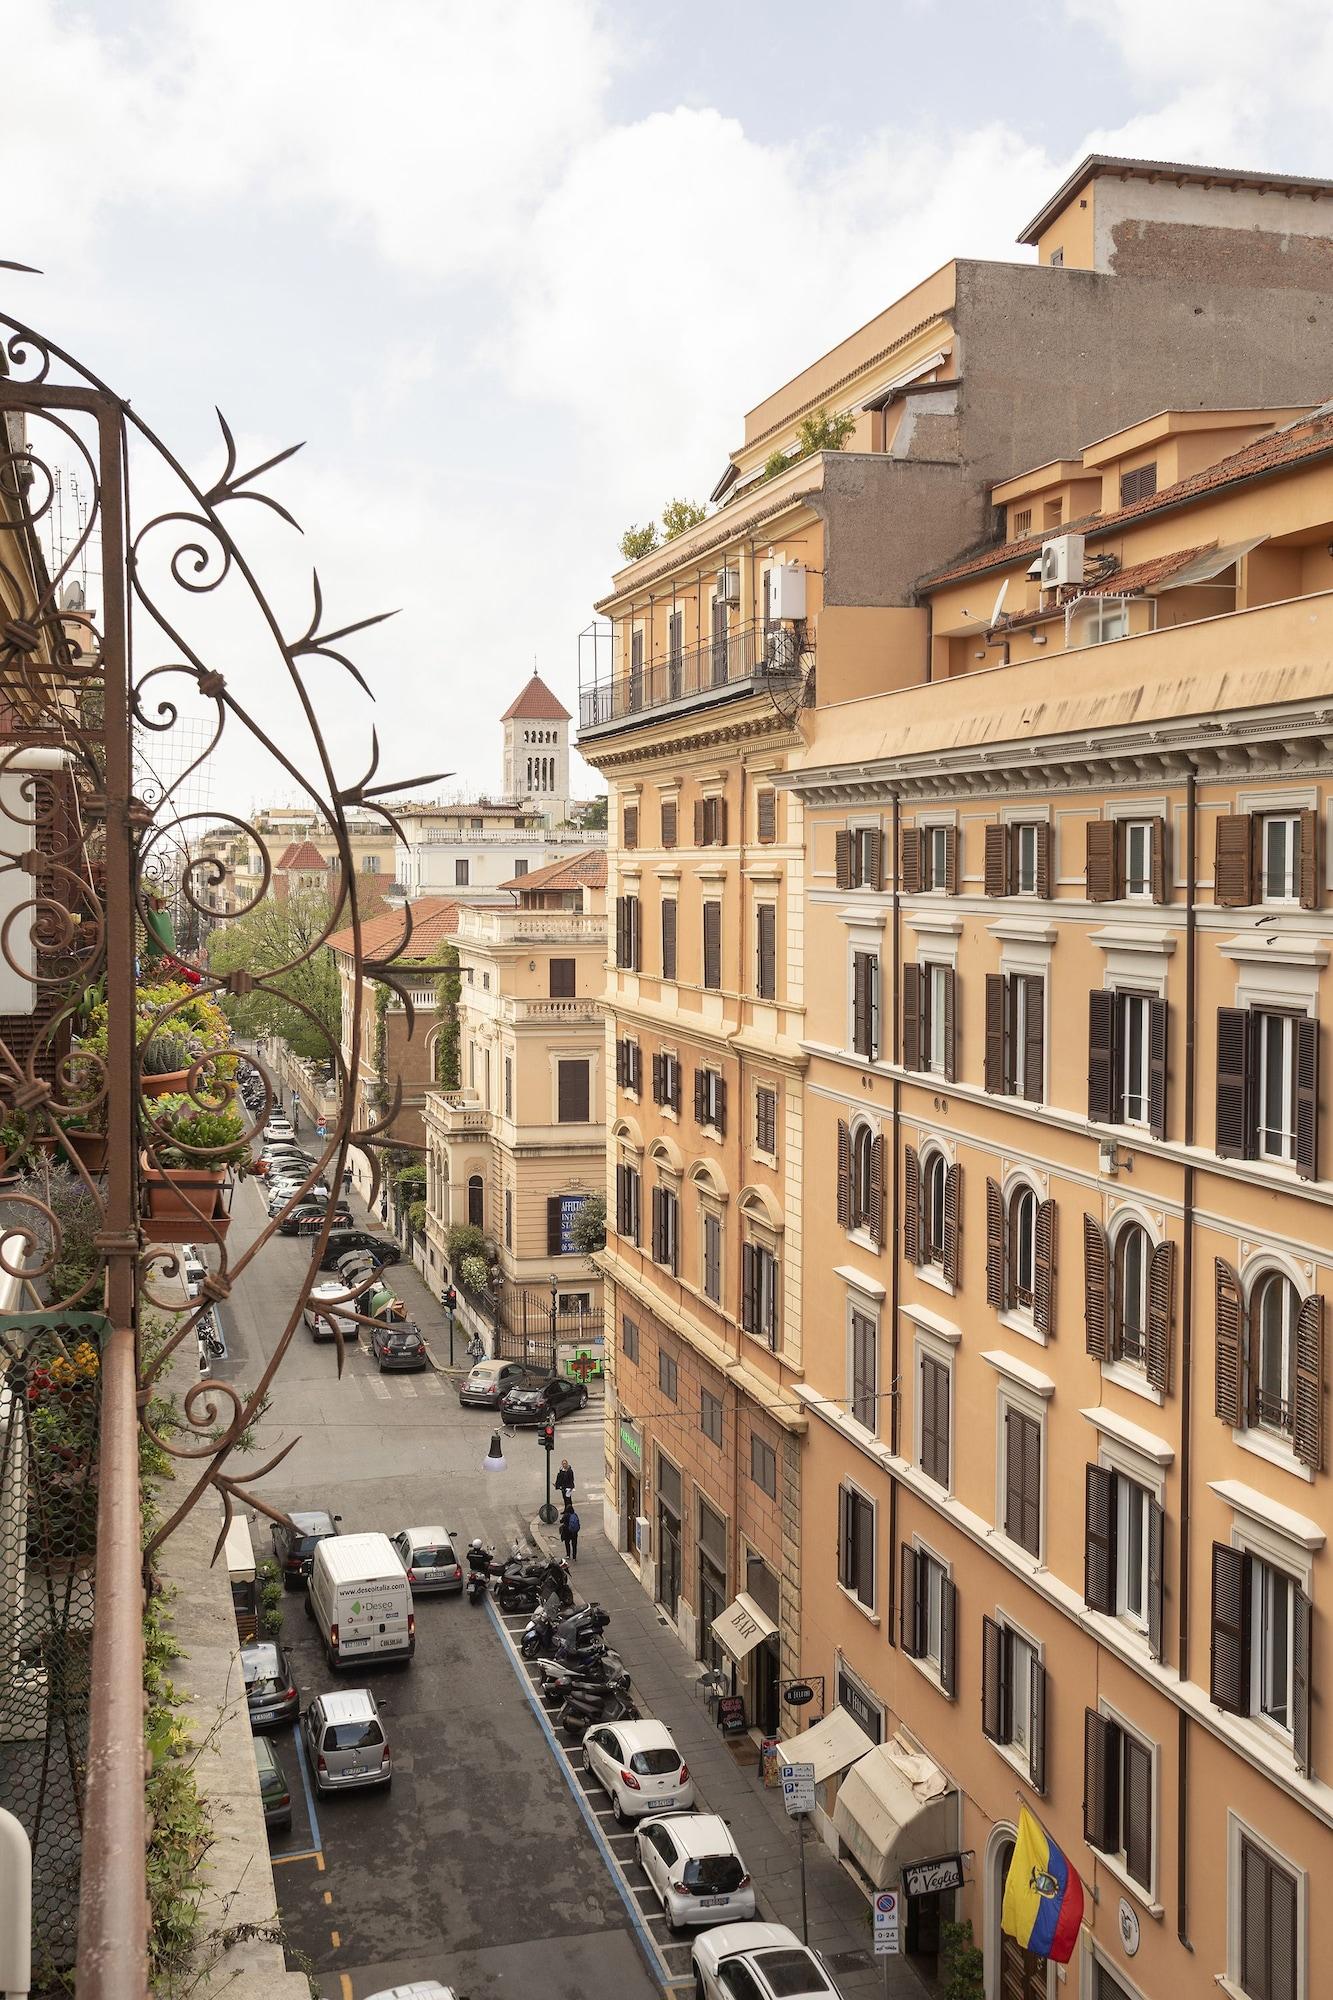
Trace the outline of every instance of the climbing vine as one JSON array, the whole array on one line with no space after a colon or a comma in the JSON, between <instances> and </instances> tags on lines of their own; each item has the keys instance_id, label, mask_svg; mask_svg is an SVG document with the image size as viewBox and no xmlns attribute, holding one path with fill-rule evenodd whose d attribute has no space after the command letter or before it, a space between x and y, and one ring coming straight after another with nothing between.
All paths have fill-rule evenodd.
<instances>
[{"instance_id":1,"label":"climbing vine","mask_svg":"<svg viewBox=\"0 0 1333 2000\"><path fill-rule=\"evenodd\" d=\"M435 1042L435 1082L441 1089L456 1090L461 1081L459 1012L462 982L456 946L446 945L443 954L444 969L436 985L436 1014L439 1027Z\"/></svg>"}]
</instances>

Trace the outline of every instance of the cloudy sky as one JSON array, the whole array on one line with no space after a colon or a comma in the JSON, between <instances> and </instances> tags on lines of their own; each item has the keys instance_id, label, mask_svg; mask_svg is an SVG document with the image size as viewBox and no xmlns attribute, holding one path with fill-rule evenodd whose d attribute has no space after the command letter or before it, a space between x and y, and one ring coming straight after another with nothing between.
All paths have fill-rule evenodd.
<instances>
[{"instance_id":1,"label":"cloudy sky","mask_svg":"<svg viewBox=\"0 0 1333 2000\"><path fill-rule=\"evenodd\" d=\"M303 545L253 513L257 555L284 623L304 626L312 559L333 621L401 606L361 647L387 772L454 771L448 789L499 787L497 717L534 663L574 710L579 636L615 564L619 533L676 495L704 498L740 435L742 411L953 253L1020 258L1013 236L1081 154L1093 148L1314 174L1333 172L1325 112L1333 77L1333 14L1322 0L1271 0L1262 18L1281 61L1256 63L1253 0L1015 0L1002 10L983 0L763 0L470 0L93 0L0 0L8 79L0 125L0 255L41 267L43 278L0 276L0 301L75 351L133 403L206 484L220 466L214 403L234 425L245 464L303 438L307 448L270 483L305 526ZM369 711L334 669L319 670L316 697L341 769L365 763ZM228 625L237 688L299 752L291 705ZM211 799L243 811L288 789L232 748L219 764Z\"/></svg>"}]
</instances>

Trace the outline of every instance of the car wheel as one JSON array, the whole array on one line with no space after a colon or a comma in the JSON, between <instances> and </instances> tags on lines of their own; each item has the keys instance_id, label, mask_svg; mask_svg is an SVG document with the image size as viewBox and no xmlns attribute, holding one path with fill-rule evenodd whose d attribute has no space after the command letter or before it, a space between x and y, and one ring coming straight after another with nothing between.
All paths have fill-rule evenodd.
<instances>
[{"instance_id":1,"label":"car wheel","mask_svg":"<svg viewBox=\"0 0 1333 2000\"><path fill-rule=\"evenodd\" d=\"M326 1643L325 1648L326 1663L330 1672L336 1672L338 1667L338 1663L336 1655L333 1648Z\"/></svg>"},{"instance_id":2,"label":"car wheel","mask_svg":"<svg viewBox=\"0 0 1333 2000\"><path fill-rule=\"evenodd\" d=\"M676 1922L668 1895L663 1890L661 1898L663 1913L668 1934L674 1938L678 1937L682 1934L685 1927Z\"/></svg>"},{"instance_id":3,"label":"car wheel","mask_svg":"<svg viewBox=\"0 0 1333 2000\"><path fill-rule=\"evenodd\" d=\"M582 1752L582 1768L584 1772L590 1775L595 1775L587 1747L585 1745Z\"/></svg>"},{"instance_id":4,"label":"car wheel","mask_svg":"<svg viewBox=\"0 0 1333 2000\"><path fill-rule=\"evenodd\" d=\"M622 1827L627 1824L627 1817L618 1791L613 1789L611 1794L612 1812L617 1824Z\"/></svg>"},{"instance_id":5,"label":"car wheel","mask_svg":"<svg viewBox=\"0 0 1333 2000\"><path fill-rule=\"evenodd\" d=\"M314 1614L308 1591L307 1591L303 1600L304 1613L308 1621L314 1622Z\"/></svg>"},{"instance_id":6,"label":"car wheel","mask_svg":"<svg viewBox=\"0 0 1333 2000\"><path fill-rule=\"evenodd\" d=\"M695 2000L707 2000L706 1988L701 1974L696 1971L694 1983Z\"/></svg>"},{"instance_id":7,"label":"car wheel","mask_svg":"<svg viewBox=\"0 0 1333 2000\"><path fill-rule=\"evenodd\" d=\"M578 1406L581 1410L588 1406L589 1398L587 1390L585 1386L580 1392Z\"/></svg>"}]
</instances>

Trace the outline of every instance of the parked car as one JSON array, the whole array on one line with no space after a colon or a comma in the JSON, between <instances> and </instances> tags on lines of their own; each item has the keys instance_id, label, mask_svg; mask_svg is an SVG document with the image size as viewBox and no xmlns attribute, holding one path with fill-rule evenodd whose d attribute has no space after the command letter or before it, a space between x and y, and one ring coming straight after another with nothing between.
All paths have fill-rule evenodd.
<instances>
[{"instance_id":1,"label":"parked car","mask_svg":"<svg viewBox=\"0 0 1333 2000\"><path fill-rule=\"evenodd\" d=\"M340 1227L331 1231L321 1262L321 1269L334 1269L340 1257L353 1250L369 1252L380 1266L396 1263L401 1255L400 1246L394 1241L367 1230L351 1227Z\"/></svg>"},{"instance_id":2,"label":"parked car","mask_svg":"<svg viewBox=\"0 0 1333 2000\"><path fill-rule=\"evenodd\" d=\"M384 1533L375 1531L322 1540L315 1549L305 1609L320 1631L330 1671L348 1663L359 1665L395 1660L410 1662L415 1649L415 1626L411 1592L395 1550Z\"/></svg>"},{"instance_id":3,"label":"parked car","mask_svg":"<svg viewBox=\"0 0 1333 2000\"><path fill-rule=\"evenodd\" d=\"M538 1386L513 1388L501 1400L501 1419L507 1428L542 1425L549 1419L556 1419L587 1407L589 1399L587 1385L569 1378L552 1377Z\"/></svg>"},{"instance_id":4,"label":"parked car","mask_svg":"<svg viewBox=\"0 0 1333 2000\"><path fill-rule=\"evenodd\" d=\"M392 1775L391 1750L373 1693L366 1688L326 1693L313 1699L303 1714L302 1729L317 1794L373 1786L389 1786Z\"/></svg>"},{"instance_id":5,"label":"parked car","mask_svg":"<svg viewBox=\"0 0 1333 2000\"><path fill-rule=\"evenodd\" d=\"M290 1829L292 1822L292 1807L289 1787L280 1762L272 1746L265 1738L256 1737L253 1744L255 1754L260 1795L266 1827L272 1830Z\"/></svg>"},{"instance_id":6,"label":"parked car","mask_svg":"<svg viewBox=\"0 0 1333 2000\"><path fill-rule=\"evenodd\" d=\"M457 2000L456 1990L432 1979L428 1979L386 1989L367 1997L367 2000Z\"/></svg>"},{"instance_id":7,"label":"parked car","mask_svg":"<svg viewBox=\"0 0 1333 2000\"><path fill-rule=\"evenodd\" d=\"M391 1537L393 1547L403 1565L414 1594L462 1592L464 1582L463 1570L449 1531L439 1525L404 1529Z\"/></svg>"},{"instance_id":8,"label":"parked car","mask_svg":"<svg viewBox=\"0 0 1333 2000\"><path fill-rule=\"evenodd\" d=\"M290 1121L283 1114L275 1113L268 1119L265 1129L266 1137L273 1139L280 1138L290 1139L295 1137L294 1129Z\"/></svg>"},{"instance_id":9,"label":"parked car","mask_svg":"<svg viewBox=\"0 0 1333 2000\"><path fill-rule=\"evenodd\" d=\"M648 1720L594 1725L583 1736L583 1766L607 1794L617 1823L673 1808L686 1810L694 1805L694 1787L687 1767L664 1724Z\"/></svg>"},{"instance_id":10,"label":"parked car","mask_svg":"<svg viewBox=\"0 0 1333 2000\"><path fill-rule=\"evenodd\" d=\"M641 1821L635 1833L637 1857L660 1901L669 1929L673 1932L688 1926L753 1920L757 1906L753 1885L726 1821L716 1814L695 1812Z\"/></svg>"},{"instance_id":11,"label":"parked car","mask_svg":"<svg viewBox=\"0 0 1333 2000\"><path fill-rule=\"evenodd\" d=\"M360 1329L356 1320L348 1317L348 1313L360 1310L359 1300L346 1297L351 1287L339 1277L316 1285L312 1288L303 1311L304 1323L315 1340L331 1340L335 1337L334 1318L340 1318L343 1339L355 1341L359 1338ZM341 1302L336 1307L331 1302L335 1300Z\"/></svg>"},{"instance_id":12,"label":"parked car","mask_svg":"<svg viewBox=\"0 0 1333 2000\"><path fill-rule=\"evenodd\" d=\"M732 2000L741 1993L754 2000L839 2000L839 1991L816 1953L785 1926L758 1922L732 1924L703 1932L692 1945L691 1963L698 2000Z\"/></svg>"},{"instance_id":13,"label":"parked car","mask_svg":"<svg viewBox=\"0 0 1333 2000\"><path fill-rule=\"evenodd\" d=\"M370 1331L370 1351L381 1372L426 1370L431 1364L419 1327L410 1322L377 1323Z\"/></svg>"},{"instance_id":14,"label":"parked car","mask_svg":"<svg viewBox=\"0 0 1333 2000\"><path fill-rule=\"evenodd\" d=\"M189 1298L193 1300L199 1297L208 1274L208 1269L198 1249L193 1244L185 1244L180 1247L179 1256L181 1271Z\"/></svg>"},{"instance_id":15,"label":"parked car","mask_svg":"<svg viewBox=\"0 0 1333 2000\"><path fill-rule=\"evenodd\" d=\"M479 1362L459 1381L458 1394L461 1405L496 1409L511 1391L527 1388L533 1384L535 1370L522 1361L497 1359Z\"/></svg>"},{"instance_id":16,"label":"parked car","mask_svg":"<svg viewBox=\"0 0 1333 2000\"><path fill-rule=\"evenodd\" d=\"M316 1195L302 1200L285 1213L278 1225L279 1233L293 1235L304 1232L312 1233L322 1226L327 1210L327 1196ZM351 1219L350 1208L340 1199L334 1206L334 1222Z\"/></svg>"},{"instance_id":17,"label":"parked car","mask_svg":"<svg viewBox=\"0 0 1333 2000\"><path fill-rule=\"evenodd\" d=\"M257 1641L240 1648L240 1658L251 1727L254 1732L281 1726L295 1720L299 1709L299 1696L282 1646L274 1641Z\"/></svg>"},{"instance_id":18,"label":"parked car","mask_svg":"<svg viewBox=\"0 0 1333 2000\"><path fill-rule=\"evenodd\" d=\"M342 1516L322 1511L302 1511L289 1514L290 1526L283 1522L273 1523L272 1540L275 1557L282 1575L285 1588L293 1590L303 1587L308 1579L316 1545L323 1539L338 1534Z\"/></svg>"}]
</instances>

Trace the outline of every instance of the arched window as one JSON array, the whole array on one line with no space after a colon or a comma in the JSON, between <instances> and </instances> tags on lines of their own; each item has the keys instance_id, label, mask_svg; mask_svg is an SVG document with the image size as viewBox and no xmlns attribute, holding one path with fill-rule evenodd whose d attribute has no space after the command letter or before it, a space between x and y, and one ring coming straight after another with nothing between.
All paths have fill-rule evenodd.
<instances>
[{"instance_id":1,"label":"arched window","mask_svg":"<svg viewBox=\"0 0 1333 2000\"><path fill-rule=\"evenodd\" d=\"M479 1174L471 1174L467 1184L467 1216L469 1224L478 1228L484 1228L484 1188L483 1177Z\"/></svg>"},{"instance_id":2,"label":"arched window","mask_svg":"<svg viewBox=\"0 0 1333 2000\"><path fill-rule=\"evenodd\" d=\"M1009 1306L1015 1308L1032 1308L1034 1296L1036 1263L1037 1196L1030 1187L1021 1186L1011 1194L1009 1212Z\"/></svg>"},{"instance_id":3,"label":"arched window","mask_svg":"<svg viewBox=\"0 0 1333 2000\"><path fill-rule=\"evenodd\" d=\"M927 1154L922 1171L922 1217L924 1261L940 1264L944 1261L945 1212L948 1163L944 1154L938 1150Z\"/></svg>"},{"instance_id":4,"label":"arched window","mask_svg":"<svg viewBox=\"0 0 1333 2000\"><path fill-rule=\"evenodd\" d=\"M874 1136L869 1126L861 1125L855 1128L852 1138L852 1175L853 1227L862 1226L870 1222L874 1198L873 1181L873 1146Z\"/></svg>"},{"instance_id":5,"label":"arched window","mask_svg":"<svg viewBox=\"0 0 1333 2000\"><path fill-rule=\"evenodd\" d=\"M1295 1384L1295 1333L1300 1301L1294 1284L1280 1273L1270 1273L1259 1280L1251 1302L1250 1395L1252 1418L1261 1426L1290 1436Z\"/></svg>"},{"instance_id":6,"label":"arched window","mask_svg":"<svg viewBox=\"0 0 1333 2000\"><path fill-rule=\"evenodd\" d=\"M1138 1223L1127 1223L1115 1237L1112 1271L1112 1323L1113 1351L1117 1357L1135 1364L1143 1364L1146 1357L1148 1287L1151 1246L1146 1230Z\"/></svg>"}]
</instances>

